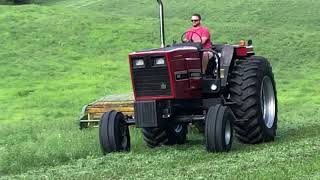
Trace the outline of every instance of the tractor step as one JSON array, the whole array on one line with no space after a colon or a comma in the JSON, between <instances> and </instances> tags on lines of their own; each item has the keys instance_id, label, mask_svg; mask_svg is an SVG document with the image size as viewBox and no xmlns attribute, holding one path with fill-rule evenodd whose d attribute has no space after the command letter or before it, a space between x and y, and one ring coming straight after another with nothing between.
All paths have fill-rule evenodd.
<instances>
[{"instance_id":1,"label":"tractor step","mask_svg":"<svg viewBox=\"0 0 320 180\"><path fill-rule=\"evenodd\" d=\"M235 122L240 123L245 123L250 119L236 119Z\"/></svg>"},{"instance_id":2,"label":"tractor step","mask_svg":"<svg viewBox=\"0 0 320 180\"><path fill-rule=\"evenodd\" d=\"M224 102L224 105L233 105L237 103L235 102L232 101L228 102Z\"/></svg>"}]
</instances>

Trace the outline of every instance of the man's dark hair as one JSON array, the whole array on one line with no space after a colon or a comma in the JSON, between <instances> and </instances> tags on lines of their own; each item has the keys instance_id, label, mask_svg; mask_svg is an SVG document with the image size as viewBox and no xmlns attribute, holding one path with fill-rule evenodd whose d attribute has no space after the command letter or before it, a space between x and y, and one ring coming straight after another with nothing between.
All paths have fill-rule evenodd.
<instances>
[{"instance_id":1,"label":"man's dark hair","mask_svg":"<svg viewBox=\"0 0 320 180\"><path fill-rule=\"evenodd\" d=\"M198 20L201 20L201 15L197 13L193 13L195 14L192 14L192 16L196 16L200 19Z\"/></svg>"}]
</instances>

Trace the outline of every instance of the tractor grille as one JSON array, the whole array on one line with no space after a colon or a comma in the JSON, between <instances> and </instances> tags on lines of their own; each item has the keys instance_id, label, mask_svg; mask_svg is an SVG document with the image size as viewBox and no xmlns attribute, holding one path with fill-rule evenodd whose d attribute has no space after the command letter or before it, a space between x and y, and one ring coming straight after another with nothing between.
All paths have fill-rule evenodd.
<instances>
[{"instance_id":1,"label":"tractor grille","mask_svg":"<svg viewBox=\"0 0 320 180\"><path fill-rule=\"evenodd\" d=\"M134 84L136 92L136 96L156 96L171 95L171 90L169 76L168 72L167 67L147 67L145 68L133 69L133 76Z\"/></svg>"}]
</instances>

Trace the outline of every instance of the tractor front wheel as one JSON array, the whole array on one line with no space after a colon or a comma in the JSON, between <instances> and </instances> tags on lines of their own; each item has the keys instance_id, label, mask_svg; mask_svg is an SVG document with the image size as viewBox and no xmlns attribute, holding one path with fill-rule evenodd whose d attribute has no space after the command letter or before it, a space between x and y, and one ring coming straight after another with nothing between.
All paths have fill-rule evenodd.
<instances>
[{"instance_id":1,"label":"tractor front wheel","mask_svg":"<svg viewBox=\"0 0 320 180\"><path fill-rule=\"evenodd\" d=\"M210 107L207 113L205 123L205 138L206 148L208 152L226 152L230 150L231 149L233 134L232 122L234 118L233 119L232 113L229 107L218 104L218 105Z\"/></svg>"},{"instance_id":2,"label":"tractor front wheel","mask_svg":"<svg viewBox=\"0 0 320 180\"><path fill-rule=\"evenodd\" d=\"M129 129L125 121L125 119L124 115L120 112L114 111L115 110L108 112L104 113L101 119L99 126L99 135L100 143L103 154L111 153L112 152L125 151L129 151L130 149L130 138Z\"/></svg>"}]
</instances>

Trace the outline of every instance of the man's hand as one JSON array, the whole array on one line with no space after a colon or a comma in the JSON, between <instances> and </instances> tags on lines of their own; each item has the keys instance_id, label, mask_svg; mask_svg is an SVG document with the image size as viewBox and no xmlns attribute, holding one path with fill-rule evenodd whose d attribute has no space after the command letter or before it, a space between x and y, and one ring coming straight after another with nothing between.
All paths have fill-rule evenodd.
<instances>
[{"instance_id":1,"label":"man's hand","mask_svg":"<svg viewBox=\"0 0 320 180\"><path fill-rule=\"evenodd\" d=\"M183 42L190 42L192 40L189 40L185 38L184 37Z\"/></svg>"}]
</instances>

